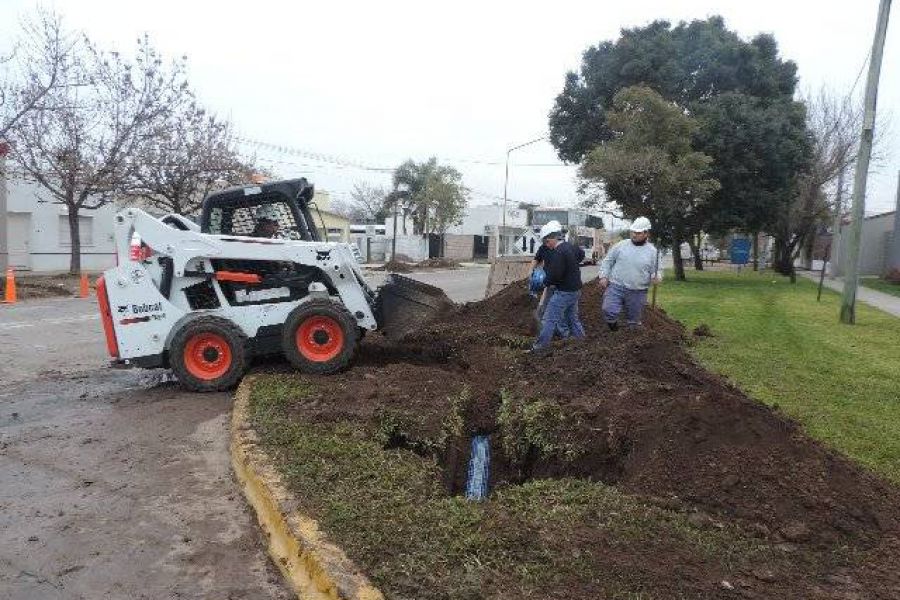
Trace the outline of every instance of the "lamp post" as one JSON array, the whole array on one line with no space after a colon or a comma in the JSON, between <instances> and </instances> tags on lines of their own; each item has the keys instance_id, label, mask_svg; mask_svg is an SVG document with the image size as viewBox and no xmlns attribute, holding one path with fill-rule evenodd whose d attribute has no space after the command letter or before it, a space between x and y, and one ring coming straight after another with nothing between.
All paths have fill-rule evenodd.
<instances>
[{"instance_id":1,"label":"lamp post","mask_svg":"<svg viewBox=\"0 0 900 600\"><path fill-rule=\"evenodd\" d=\"M391 261L395 261L396 249L397 224L398 212L398 206L401 195L408 195L410 189L408 183L399 183L395 188L394 207L392 244Z\"/></svg>"},{"instance_id":2,"label":"lamp post","mask_svg":"<svg viewBox=\"0 0 900 600\"><path fill-rule=\"evenodd\" d=\"M546 135L508 149L507 152L505 166L504 192L503 196L502 215L501 220L502 228L506 228L507 198L509 171L509 161L511 152L518 149L522 148L546 139ZM500 256L500 244L501 236L500 234L501 226L498 225L496 239L496 256Z\"/></svg>"}]
</instances>

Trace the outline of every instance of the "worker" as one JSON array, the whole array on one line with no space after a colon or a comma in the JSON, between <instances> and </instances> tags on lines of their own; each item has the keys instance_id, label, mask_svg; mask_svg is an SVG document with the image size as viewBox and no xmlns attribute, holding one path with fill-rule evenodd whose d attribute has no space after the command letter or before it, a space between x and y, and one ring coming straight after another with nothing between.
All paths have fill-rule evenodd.
<instances>
[{"instance_id":1,"label":"worker","mask_svg":"<svg viewBox=\"0 0 900 600\"><path fill-rule=\"evenodd\" d=\"M564 241L562 227L558 221L552 221L541 227L540 234L542 242L551 251L544 256L545 283L549 294L552 290L552 295L548 299L542 316L541 329L537 339L531 350L535 353L545 351L561 323L566 326L564 337L584 338L585 332L578 315L578 304L582 285L580 269L580 264L584 257L584 251Z\"/></svg>"},{"instance_id":2,"label":"worker","mask_svg":"<svg viewBox=\"0 0 900 600\"><path fill-rule=\"evenodd\" d=\"M554 290L546 287L544 265L553 253L552 249L542 241L535 254L531 264L532 274L529 280L529 293L534 298L539 298L538 304L535 315L539 330L543 321L543 315L550 298ZM562 338L569 337L569 330L566 322L562 321L558 324L556 333ZM562 227L558 220L552 220L546 224L549 229L562 231Z\"/></svg>"},{"instance_id":3,"label":"worker","mask_svg":"<svg viewBox=\"0 0 900 600\"><path fill-rule=\"evenodd\" d=\"M262 204L256 210L254 215L256 220L254 230L249 236L263 238L274 238L279 237L279 211L273 204Z\"/></svg>"},{"instance_id":4,"label":"worker","mask_svg":"<svg viewBox=\"0 0 900 600\"><path fill-rule=\"evenodd\" d=\"M659 267L658 253L656 247L648 241L652 223L645 217L639 217L630 225L630 239L622 240L612 247L602 262L599 269L599 284L604 294L602 304L603 317L610 330L617 330L620 313L624 304L628 326L636 327L641 324L643 308L646 301L647 291L651 284L658 284L662 279Z\"/></svg>"}]
</instances>

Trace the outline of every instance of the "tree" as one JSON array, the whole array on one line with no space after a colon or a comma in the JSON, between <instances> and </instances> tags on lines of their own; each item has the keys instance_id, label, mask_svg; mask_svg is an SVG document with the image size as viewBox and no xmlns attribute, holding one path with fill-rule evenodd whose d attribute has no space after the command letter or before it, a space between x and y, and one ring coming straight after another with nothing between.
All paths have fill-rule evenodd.
<instances>
[{"instance_id":1,"label":"tree","mask_svg":"<svg viewBox=\"0 0 900 600\"><path fill-rule=\"evenodd\" d=\"M336 211L356 223L383 223L389 213L386 203L388 193L384 188L373 186L365 182L354 183L354 188L350 193L350 202L336 201L331 204Z\"/></svg>"},{"instance_id":2,"label":"tree","mask_svg":"<svg viewBox=\"0 0 900 600\"><path fill-rule=\"evenodd\" d=\"M200 210L204 198L213 190L246 182L254 170L253 166L239 156L233 144L230 123L209 113L195 102L191 101L162 120L156 134L143 139L131 160L133 163L127 185L129 194L141 198L149 205L167 212L182 214L193 214Z\"/></svg>"},{"instance_id":3,"label":"tree","mask_svg":"<svg viewBox=\"0 0 900 600\"><path fill-rule=\"evenodd\" d=\"M711 174L720 182L721 188L704 209L704 229L708 232L723 235L734 229L750 234L754 242L754 269L758 268L758 236L763 230L773 231L784 208L796 194L799 174L808 166L810 142L806 124L805 105L790 98L765 99L729 91L696 105L696 116L701 124L695 137L694 145L715 158Z\"/></svg>"},{"instance_id":4,"label":"tree","mask_svg":"<svg viewBox=\"0 0 900 600\"><path fill-rule=\"evenodd\" d=\"M395 190L401 184L408 186L408 192L402 194L392 193L386 199L385 209L393 210L394 202L398 202L403 212L403 231L406 232L406 216L412 217L414 235L426 234L430 232L443 233L449 226L460 222L467 206L469 190L462 183L462 174L453 167L438 164L437 159L433 157L421 164L409 159L394 171L393 182Z\"/></svg>"},{"instance_id":5,"label":"tree","mask_svg":"<svg viewBox=\"0 0 900 600\"><path fill-rule=\"evenodd\" d=\"M603 183L606 201L615 202L629 220L645 215L651 219L659 243L673 247L676 279L685 280L684 268L680 253L681 244L700 231L701 223L698 218L706 201L720 186L709 174L712 158L691 148L691 141L698 123L677 106L646 86L632 86L622 90L615 95L605 121L611 133L612 140L596 147L583 161L580 174L585 179Z\"/></svg>"},{"instance_id":6,"label":"tree","mask_svg":"<svg viewBox=\"0 0 900 600\"><path fill-rule=\"evenodd\" d=\"M831 192L841 172L845 172L855 163L859 145L858 133L862 124L862 110L849 98L838 98L823 89L817 95L806 98L806 126L809 133L809 154L806 167L797 179L795 192L781 208L772 230L775 237L775 256L774 267L779 272L795 279L794 262L805 247L810 247L820 226L827 224L832 218L836 209Z\"/></svg>"},{"instance_id":7,"label":"tree","mask_svg":"<svg viewBox=\"0 0 900 600\"><path fill-rule=\"evenodd\" d=\"M48 192L54 202L67 207L71 241L70 272L80 273L80 244L79 215L81 211L99 208L124 192L131 177L137 151L145 141L160 134L166 117L188 97L187 83L184 78L184 58L167 67L146 36L138 40L136 56L131 62L116 52L101 52L83 37L59 63L57 77L68 84L55 87L46 94L46 101L53 105L54 110L33 110L23 115L10 132L13 142L12 155L26 173ZM50 68L50 60L35 66L43 70ZM42 80L50 75L41 72Z\"/></svg>"},{"instance_id":8,"label":"tree","mask_svg":"<svg viewBox=\"0 0 900 600\"><path fill-rule=\"evenodd\" d=\"M602 42L584 52L580 73L570 72L550 114L550 137L561 159L578 163L596 146L612 139L614 133L607 120L607 110L618 90L632 85L646 85L699 121L693 148L713 158L713 178L722 178L722 189L707 201L695 219L703 226L685 240L691 245L697 268L703 268L698 251L701 230L722 233L728 229L759 230L761 221L776 211L776 203L785 203L784 172L791 171L788 179L794 180L798 172L798 139L803 137L801 107L791 99L796 85L796 64L779 59L777 43L771 35L759 35L747 42L725 27L724 20L719 16L671 26L669 22L659 20L644 27L623 30L619 40ZM784 127L782 134L765 136L766 144L746 135L743 125L765 125L765 119L774 117ZM789 157L784 168L775 164L768 156ZM768 133L776 133L770 124ZM756 195L754 187L763 191Z\"/></svg>"},{"instance_id":9,"label":"tree","mask_svg":"<svg viewBox=\"0 0 900 600\"><path fill-rule=\"evenodd\" d=\"M606 41L590 48L584 53L580 73L570 72L550 114L550 139L562 160L579 163L597 144L610 140L613 132L606 122L606 112L619 89L635 85L646 85L686 110L693 111L696 105L725 92L736 92L760 98L791 98L796 84L796 64L779 59L776 42L771 35L761 34L746 43L735 33L727 29L721 17L715 16L703 21L697 20L672 27L668 21L656 21L644 27L623 30L617 42Z\"/></svg>"},{"instance_id":10,"label":"tree","mask_svg":"<svg viewBox=\"0 0 900 600\"><path fill-rule=\"evenodd\" d=\"M45 111L53 109L51 92L70 83L66 81L62 69L62 65L72 50L74 43L72 37L64 33L61 17L55 13L39 9L34 19L24 21L18 42L10 55L0 57L0 141L5 140L13 127L28 113L38 110Z\"/></svg>"}]
</instances>

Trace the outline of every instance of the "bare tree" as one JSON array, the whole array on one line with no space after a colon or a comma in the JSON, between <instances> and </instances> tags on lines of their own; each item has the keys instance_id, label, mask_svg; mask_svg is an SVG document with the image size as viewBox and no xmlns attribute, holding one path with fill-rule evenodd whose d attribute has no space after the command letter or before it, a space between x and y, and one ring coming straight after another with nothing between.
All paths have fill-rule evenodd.
<instances>
[{"instance_id":1,"label":"bare tree","mask_svg":"<svg viewBox=\"0 0 900 600\"><path fill-rule=\"evenodd\" d=\"M211 114L193 101L168 115L157 135L144 139L133 159L134 164L129 183L129 195L138 197L151 206L169 212L192 215L199 210L206 195L215 189L246 182L255 171L250 161L241 158L234 147L230 123Z\"/></svg>"},{"instance_id":2,"label":"bare tree","mask_svg":"<svg viewBox=\"0 0 900 600\"><path fill-rule=\"evenodd\" d=\"M147 140L160 134L166 116L190 97L184 74L184 57L167 66L145 35L137 41L137 51L133 60L127 60L117 52L102 52L82 37L56 67L49 59L39 62L41 81L51 76L47 69L55 68L56 77L67 82L48 91L44 98L54 106L53 110L33 110L24 114L10 131L13 144L12 154L25 173L46 190L54 201L67 207L71 244L70 272L77 273L81 270L79 216L81 211L96 209L110 202L127 187L137 150Z\"/></svg>"},{"instance_id":3,"label":"bare tree","mask_svg":"<svg viewBox=\"0 0 900 600\"><path fill-rule=\"evenodd\" d=\"M372 223L383 222L388 212L385 207L385 202L388 192L384 188L372 185L366 182L357 182L350 194L350 201L338 200L333 202L332 206L336 212L343 215L353 222L360 223Z\"/></svg>"},{"instance_id":4,"label":"bare tree","mask_svg":"<svg viewBox=\"0 0 900 600\"><path fill-rule=\"evenodd\" d=\"M818 228L831 220L835 212L836 183L841 172L845 172L855 163L859 140L858 134L861 127L862 110L851 98L835 96L823 88L817 95L807 97L804 101L807 107L807 126L811 141L811 154L807 169L800 175L796 183L796 193L782 207L782 211L772 232L775 237L775 269L784 274L795 277L793 264L804 248L811 248Z\"/></svg>"},{"instance_id":5,"label":"bare tree","mask_svg":"<svg viewBox=\"0 0 900 600\"><path fill-rule=\"evenodd\" d=\"M23 21L19 38L9 55L0 56L0 141L4 140L12 128L30 111L53 109L51 91L67 84L62 72L62 63L71 51L74 43L73 38L64 34L61 17L56 13L39 9L34 17Z\"/></svg>"}]
</instances>

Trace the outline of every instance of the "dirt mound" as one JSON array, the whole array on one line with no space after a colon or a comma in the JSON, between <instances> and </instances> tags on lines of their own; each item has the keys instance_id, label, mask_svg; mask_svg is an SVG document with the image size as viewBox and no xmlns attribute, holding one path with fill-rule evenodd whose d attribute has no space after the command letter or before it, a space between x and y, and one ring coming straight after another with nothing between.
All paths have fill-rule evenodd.
<instances>
[{"instance_id":1,"label":"dirt mound","mask_svg":"<svg viewBox=\"0 0 900 600\"><path fill-rule=\"evenodd\" d=\"M419 268L432 269L455 269L461 267L460 263L446 258L431 258L419 262L416 266Z\"/></svg>"},{"instance_id":2,"label":"dirt mound","mask_svg":"<svg viewBox=\"0 0 900 600\"><path fill-rule=\"evenodd\" d=\"M391 260L384 264L383 266L372 269L382 271L397 273L409 273L413 271L413 267L407 263L396 260Z\"/></svg>"},{"instance_id":3,"label":"dirt mound","mask_svg":"<svg viewBox=\"0 0 900 600\"><path fill-rule=\"evenodd\" d=\"M678 506L737 523L788 552L798 544L826 557L833 549L850 547L877 556L897 546L900 533L900 490L804 435L795 423L697 365L686 350L685 329L660 310L647 310L642 329L609 332L600 315L601 292L595 282L585 286L579 309L589 337L553 343L550 355L533 357L522 352L531 344L535 304L522 281L483 301L462 306L395 347L376 338L368 339L357 366L350 372L328 379L336 398L304 416L323 420L348 419L367 421L380 430L387 445L434 455L444 467L447 490L458 494L464 487L469 435L490 433L492 441L491 488L542 478L573 477L604 481L668 506ZM876 561L854 575L879 588L900 588L900 580ZM446 423L459 421L463 435L447 435Z\"/></svg>"}]
</instances>

